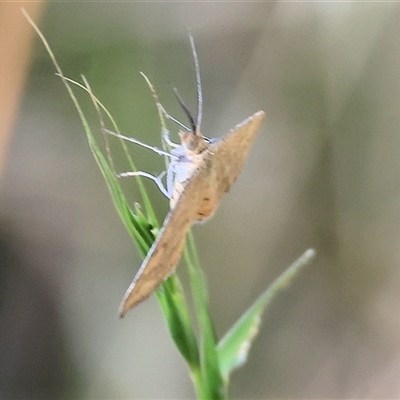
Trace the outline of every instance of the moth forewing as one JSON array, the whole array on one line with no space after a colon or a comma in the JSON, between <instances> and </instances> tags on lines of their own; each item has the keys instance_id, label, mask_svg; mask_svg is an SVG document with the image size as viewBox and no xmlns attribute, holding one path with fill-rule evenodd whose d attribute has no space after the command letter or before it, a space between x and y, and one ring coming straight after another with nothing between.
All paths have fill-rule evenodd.
<instances>
[{"instance_id":1,"label":"moth forewing","mask_svg":"<svg viewBox=\"0 0 400 400\"><path fill-rule=\"evenodd\" d=\"M265 117L265 111L259 111L239 124L226 135L209 145L209 151L214 154L214 167L218 182L217 183L220 198L224 193L228 191L242 170L252 144L256 136Z\"/></svg>"},{"instance_id":2,"label":"moth forewing","mask_svg":"<svg viewBox=\"0 0 400 400\"><path fill-rule=\"evenodd\" d=\"M175 269L181 257L187 233L197 217L197 211L201 204L202 198L207 182L206 171L200 168L193 173L182 193L165 219L156 239L142 263L141 267L133 279L123 298L119 310L121 318L132 308L147 298Z\"/></svg>"}]
</instances>

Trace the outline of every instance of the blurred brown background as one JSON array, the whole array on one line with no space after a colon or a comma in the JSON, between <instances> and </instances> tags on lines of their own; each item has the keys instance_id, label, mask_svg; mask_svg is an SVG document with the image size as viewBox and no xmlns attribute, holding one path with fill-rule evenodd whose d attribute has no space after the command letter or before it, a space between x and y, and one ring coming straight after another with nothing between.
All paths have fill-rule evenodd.
<instances>
[{"instance_id":1,"label":"blurred brown background","mask_svg":"<svg viewBox=\"0 0 400 400\"><path fill-rule=\"evenodd\" d=\"M48 3L40 25L66 75L77 80L84 73L95 92L115 117L122 132L153 145L159 145L159 124L154 103L139 71L144 71L154 83L166 109L183 120L169 84L176 85L191 108L195 109L195 82L187 26L192 28L197 46L203 82L204 102L203 134L216 138L259 109L265 110L268 117L242 174L210 223L194 228L203 267L207 273L212 311L221 336L273 279L309 246L317 249L319 258L268 309L246 365L232 375L231 398L395 398L400 396L400 128L400 5L392 3ZM104 182L91 155L77 114L41 43L35 38L32 63L17 116L1 182L0 311L0 398L28 398L121 399L190 398L194 396L185 365L172 344L154 296L120 321L117 317L118 303L140 263L139 255L117 217ZM132 149L138 167L155 174L162 170L163 159L143 149ZM169 205L151 181L148 187L161 221ZM87 100L88 113L95 116Z\"/></svg>"}]
</instances>

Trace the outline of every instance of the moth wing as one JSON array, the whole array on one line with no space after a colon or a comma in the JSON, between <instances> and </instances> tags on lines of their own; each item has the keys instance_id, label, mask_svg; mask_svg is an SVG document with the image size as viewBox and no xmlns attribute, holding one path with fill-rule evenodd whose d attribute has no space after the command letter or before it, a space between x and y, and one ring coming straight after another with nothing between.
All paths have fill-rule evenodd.
<instances>
[{"instance_id":1,"label":"moth wing","mask_svg":"<svg viewBox=\"0 0 400 400\"><path fill-rule=\"evenodd\" d=\"M121 318L132 308L147 298L175 269L181 257L187 233L195 220L196 216L196 212L202 200L202 196L206 186L205 169L199 166L190 178L186 186L175 205L167 215L155 241L143 261L139 270L133 279L123 298L119 310Z\"/></svg>"},{"instance_id":2,"label":"moth wing","mask_svg":"<svg viewBox=\"0 0 400 400\"><path fill-rule=\"evenodd\" d=\"M264 119L265 115L265 111L258 111L231 130L228 134L209 146L209 150L213 155L214 166L218 183L217 185L219 198L228 191L239 175L243 167L252 144L257 134Z\"/></svg>"}]
</instances>

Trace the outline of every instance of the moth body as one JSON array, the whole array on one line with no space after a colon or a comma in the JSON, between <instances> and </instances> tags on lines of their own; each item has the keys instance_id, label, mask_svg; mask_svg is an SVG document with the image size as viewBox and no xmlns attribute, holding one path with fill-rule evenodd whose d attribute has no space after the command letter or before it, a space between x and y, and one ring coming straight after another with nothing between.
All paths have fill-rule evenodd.
<instances>
[{"instance_id":1,"label":"moth body","mask_svg":"<svg viewBox=\"0 0 400 400\"><path fill-rule=\"evenodd\" d=\"M182 139L182 144L171 151L178 157L172 160L167 174L174 177L171 193L170 204L171 210L166 217L157 237L125 294L120 306L120 317L124 316L126 312L147 298L175 269L181 257L187 233L194 222L203 221L213 215L224 193L228 191L237 178L242 169L251 146L258 132L265 115L264 111L259 111L238 125L225 136L220 139L206 141L202 136L193 140L189 136ZM191 148L186 147L187 142Z\"/></svg>"}]
</instances>

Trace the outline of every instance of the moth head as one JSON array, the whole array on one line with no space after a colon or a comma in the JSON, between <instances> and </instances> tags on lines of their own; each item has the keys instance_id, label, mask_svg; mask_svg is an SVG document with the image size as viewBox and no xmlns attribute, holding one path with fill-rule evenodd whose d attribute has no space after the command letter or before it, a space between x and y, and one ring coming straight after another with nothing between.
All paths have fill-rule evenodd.
<instances>
[{"instance_id":1,"label":"moth head","mask_svg":"<svg viewBox=\"0 0 400 400\"><path fill-rule=\"evenodd\" d=\"M182 145L184 145L188 150L198 154L199 153L203 151L207 146L207 143L201 133L197 130L196 130L192 132L184 131L180 131L179 134L181 141Z\"/></svg>"}]
</instances>

